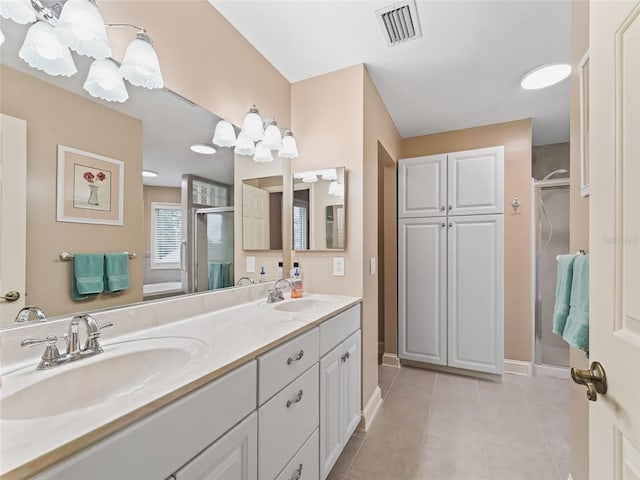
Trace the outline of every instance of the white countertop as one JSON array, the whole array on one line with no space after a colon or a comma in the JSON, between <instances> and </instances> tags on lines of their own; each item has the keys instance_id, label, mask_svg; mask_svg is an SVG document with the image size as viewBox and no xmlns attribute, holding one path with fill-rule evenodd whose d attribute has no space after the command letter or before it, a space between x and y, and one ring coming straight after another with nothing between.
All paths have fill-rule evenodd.
<instances>
[{"instance_id":1,"label":"white countertop","mask_svg":"<svg viewBox=\"0 0 640 480\"><path fill-rule=\"evenodd\" d=\"M0 419L0 475L7 479L26 478L66 458L239 366L250 361L266 351L311 328L332 316L360 302L358 297L311 294L305 294L305 298L323 299L319 306L306 313L279 312L263 301L248 303L115 337L110 337L106 330L101 341L105 353L47 370L35 372L43 378L57 375L64 369L78 369L120 347L121 342L158 337L191 337L202 341L202 346L194 360L175 370L162 373L162 381L157 381L96 404L73 411L44 417L19 420ZM32 379L37 362L31 360L2 367L3 386L0 390L0 398L4 398L22 388L20 372L26 372ZM77 389L91 389L101 378L87 378L85 382L77 385ZM47 397L37 400L47 402Z\"/></svg>"}]
</instances>

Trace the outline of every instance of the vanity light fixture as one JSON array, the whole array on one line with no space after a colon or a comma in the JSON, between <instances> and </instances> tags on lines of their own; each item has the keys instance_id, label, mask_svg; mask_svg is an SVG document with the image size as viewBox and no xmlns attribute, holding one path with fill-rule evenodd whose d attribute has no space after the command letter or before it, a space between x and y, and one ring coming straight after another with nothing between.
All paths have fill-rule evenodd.
<instances>
[{"instance_id":1,"label":"vanity light fixture","mask_svg":"<svg viewBox=\"0 0 640 480\"><path fill-rule=\"evenodd\" d=\"M190 146L190 150L196 153L207 155L212 155L216 153L216 151L214 147L210 145L204 144L195 144Z\"/></svg>"},{"instance_id":2,"label":"vanity light fixture","mask_svg":"<svg viewBox=\"0 0 640 480\"><path fill-rule=\"evenodd\" d=\"M77 70L69 49L60 43L52 25L44 21L38 21L28 28L28 30L23 44L19 51L18 55L29 65L34 68L41 70L50 75L55 76L70 76L76 73Z\"/></svg>"},{"instance_id":3,"label":"vanity light fixture","mask_svg":"<svg viewBox=\"0 0 640 480\"><path fill-rule=\"evenodd\" d=\"M5 38L4 35L0 29L0 47L4 42Z\"/></svg>"},{"instance_id":4,"label":"vanity light fixture","mask_svg":"<svg viewBox=\"0 0 640 480\"><path fill-rule=\"evenodd\" d=\"M220 120L216 125L213 138L213 143L221 147L232 147L236 146L237 141L234 128L232 124L225 120Z\"/></svg>"},{"instance_id":5,"label":"vanity light fixture","mask_svg":"<svg viewBox=\"0 0 640 480\"><path fill-rule=\"evenodd\" d=\"M264 136L263 145L267 148L271 150L280 150L282 143L282 138L280 130L277 125L276 119L269 119L265 124L266 126Z\"/></svg>"},{"instance_id":6,"label":"vanity light fixture","mask_svg":"<svg viewBox=\"0 0 640 480\"><path fill-rule=\"evenodd\" d=\"M336 181L332 181L329 186L328 194L336 196L344 199L344 184L341 184Z\"/></svg>"},{"instance_id":7,"label":"vanity light fixture","mask_svg":"<svg viewBox=\"0 0 640 480\"><path fill-rule=\"evenodd\" d=\"M282 145L278 153L279 157L284 158L293 159L298 158L298 151L296 142L290 129L286 129L283 136L282 141Z\"/></svg>"},{"instance_id":8,"label":"vanity light fixture","mask_svg":"<svg viewBox=\"0 0 640 480\"><path fill-rule=\"evenodd\" d=\"M25 24L34 23L36 20L36 15L30 0L14 0L8 1L4 0L0 2L0 16L13 21L19 24Z\"/></svg>"},{"instance_id":9,"label":"vanity light fixture","mask_svg":"<svg viewBox=\"0 0 640 480\"><path fill-rule=\"evenodd\" d=\"M256 150L253 140L247 136L242 131L238 136L234 152L239 155L248 156L253 156Z\"/></svg>"},{"instance_id":10,"label":"vanity light fixture","mask_svg":"<svg viewBox=\"0 0 640 480\"><path fill-rule=\"evenodd\" d=\"M539 66L526 73L522 78L520 83L522 88L528 90L535 90L548 87L558 83L567 78L571 72L571 65L564 63L553 63Z\"/></svg>"},{"instance_id":11,"label":"vanity light fixture","mask_svg":"<svg viewBox=\"0 0 640 480\"><path fill-rule=\"evenodd\" d=\"M153 178L158 176L158 173L153 171L147 170L142 170L142 176L145 177Z\"/></svg>"},{"instance_id":12,"label":"vanity light fixture","mask_svg":"<svg viewBox=\"0 0 640 480\"><path fill-rule=\"evenodd\" d=\"M270 149L264 146L263 142L261 141L256 144L255 148L255 152L253 158L254 161L260 163L267 163L273 161L273 157Z\"/></svg>"},{"instance_id":13,"label":"vanity light fixture","mask_svg":"<svg viewBox=\"0 0 640 480\"><path fill-rule=\"evenodd\" d=\"M133 85L150 89L159 89L163 88L164 84L158 57L153 47L153 43L149 35L144 30L137 33L135 39L130 43L125 52L123 60L119 70L123 77Z\"/></svg>"},{"instance_id":14,"label":"vanity light fixture","mask_svg":"<svg viewBox=\"0 0 640 480\"><path fill-rule=\"evenodd\" d=\"M259 114L259 111L254 104L249 110L247 114L244 119L242 127L242 132L253 141L256 142L262 141L264 138L264 129L262 120Z\"/></svg>"},{"instance_id":15,"label":"vanity light fixture","mask_svg":"<svg viewBox=\"0 0 640 480\"><path fill-rule=\"evenodd\" d=\"M86 80L83 86L84 89L93 96L111 102L125 102L129 97L124 81L114 61L109 59L97 59L92 63Z\"/></svg>"},{"instance_id":16,"label":"vanity light fixture","mask_svg":"<svg viewBox=\"0 0 640 480\"><path fill-rule=\"evenodd\" d=\"M60 15L55 25L55 30L61 43L77 53L97 59L103 59L111 57L112 53L108 42L104 20L98 10L95 0L67 0L62 7Z\"/></svg>"}]
</instances>

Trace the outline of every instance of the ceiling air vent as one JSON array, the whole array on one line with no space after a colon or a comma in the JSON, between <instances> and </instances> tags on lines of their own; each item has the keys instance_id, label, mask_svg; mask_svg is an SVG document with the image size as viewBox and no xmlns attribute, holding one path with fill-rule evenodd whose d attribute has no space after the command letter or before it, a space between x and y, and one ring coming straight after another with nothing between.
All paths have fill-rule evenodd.
<instances>
[{"instance_id":1,"label":"ceiling air vent","mask_svg":"<svg viewBox=\"0 0 640 480\"><path fill-rule=\"evenodd\" d=\"M382 28L387 46L394 46L418 38L422 36L421 28L419 22L415 0L409 0L396 3L376 11L376 15Z\"/></svg>"}]
</instances>

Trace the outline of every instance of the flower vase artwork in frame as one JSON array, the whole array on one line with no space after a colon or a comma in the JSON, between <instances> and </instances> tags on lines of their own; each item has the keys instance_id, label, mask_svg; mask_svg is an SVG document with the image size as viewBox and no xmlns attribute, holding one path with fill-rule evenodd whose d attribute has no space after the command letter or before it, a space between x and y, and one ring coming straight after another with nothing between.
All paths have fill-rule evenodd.
<instances>
[{"instance_id":1,"label":"flower vase artwork in frame","mask_svg":"<svg viewBox=\"0 0 640 480\"><path fill-rule=\"evenodd\" d=\"M58 182L57 205L57 220L64 222L122 225L123 221L124 191L124 162L103 156L60 145L58 145Z\"/></svg>"}]
</instances>

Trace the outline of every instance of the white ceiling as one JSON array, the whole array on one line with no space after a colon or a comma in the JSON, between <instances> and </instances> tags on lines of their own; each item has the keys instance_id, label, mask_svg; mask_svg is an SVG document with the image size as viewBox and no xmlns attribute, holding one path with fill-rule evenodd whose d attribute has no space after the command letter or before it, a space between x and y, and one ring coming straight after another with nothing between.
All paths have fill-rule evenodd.
<instances>
[{"instance_id":1,"label":"white ceiling","mask_svg":"<svg viewBox=\"0 0 640 480\"><path fill-rule=\"evenodd\" d=\"M214 129L219 117L197 105L167 90L150 90L134 87L126 83L130 98L123 104L107 102L91 97L82 87L90 65L90 59L73 54L78 71L73 77L52 77L28 66L17 54L26 34L26 27L9 21L1 21L1 27L7 41L0 47L0 62L100 104L141 120L143 124L143 168L157 172L160 176L153 178L144 178L144 185L180 187L182 174L192 174L229 184L234 183L234 157L231 149L219 148L215 155L200 155L189 150L189 146L195 143L211 143Z\"/></svg>"},{"instance_id":2,"label":"white ceiling","mask_svg":"<svg viewBox=\"0 0 640 480\"><path fill-rule=\"evenodd\" d=\"M374 11L395 1L316 1L307 0L285 1L209 0L291 83L360 63L365 64L400 134L403 138L532 117L534 146L562 142L569 140L569 80L544 90L524 91L519 86L519 79L530 69L541 64L570 61L571 21L571 3L565 0L447 1L417 1L417 7L424 37L392 48L387 47Z\"/></svg>"}]
</instances>

